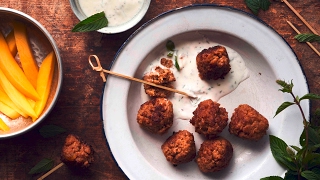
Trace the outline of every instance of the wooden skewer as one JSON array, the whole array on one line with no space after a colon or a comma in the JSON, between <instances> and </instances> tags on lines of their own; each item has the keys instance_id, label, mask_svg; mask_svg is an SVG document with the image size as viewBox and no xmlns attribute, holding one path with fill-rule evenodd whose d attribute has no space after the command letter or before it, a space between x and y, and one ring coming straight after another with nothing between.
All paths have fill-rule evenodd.
<instances>
[{"instance_id":1,"label":"wooden skewer","mask_svg":"<svg viewBox=\"0 0 320 180\"><path fill-rule=\"evenodd\" d=\"M56 166L52 169L43 175L39 178L36 180L42 180L51 174L58 169L64 165L64 163L62 162Z\"/></svg>"},{"instance_id":2,"label":"wooden skewer","mask_svg":"<svg viewBox=\"0 0 320 180\"><path fill-rule=\"evenodd\" d=\"M311 25L297 12L293 6L291 6L291 4L286 0L282 0L282 2L283 2L293 11L304 24L311 30L314 34L319 35L316 31L317 30L313 29Z\"/></svg>"},{"instance_id":3,"label":"wooden skewer","mask_svg":"<svg viewBox=\"0 0 320 180\"><path fill-rule=\"evenodd\" d=\"M306 42L313 51L319 56L320 56L320 52L309 42ZM294 29L295 30L297 34L301 34L299 30L289 21L286 22L293 28L291 29Z\"/></svg>"},{"instance_id":4,"label":"wooden skewer","mask_svg":"<svg viewBox=\"0 0 320 180\"><path fill-rule=\"evenodd\" d=\"M146 84L159 88L163 89L176 93L183 95L188 96L192 98L197 98L194 96L189 94L182 91L181 91L164 86L159 85L146 81L132 77L121 74L107 70L103 69L100 63L99 58L95 55L90 55L89 58L89 63L93 69L94 70L100 72L100 76L101 76L104 82L106 82L106 79L104 75L104 72L109 74L117 76L122 78L127 79L138 82ZM91 60L91 57L94 57L96 61L97 66L94 66Z\"/></svg>"}]
</instances>

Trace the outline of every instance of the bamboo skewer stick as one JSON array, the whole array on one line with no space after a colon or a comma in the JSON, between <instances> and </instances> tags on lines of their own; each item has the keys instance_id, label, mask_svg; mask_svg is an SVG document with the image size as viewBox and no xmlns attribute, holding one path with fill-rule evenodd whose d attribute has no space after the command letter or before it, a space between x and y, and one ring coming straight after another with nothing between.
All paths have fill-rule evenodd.
<instances>
[{"instance_id":1,"label":"bamboo skewer stick","mask_svg":"<svg viewBox=\"0 0 320 180\"><path fill-rule=\"evenodd\" d=\"M282 2L283 2L292 10L305 25L311 30L314 34L319 35L315 29L313 29L311 25L299 14L287 0L282 0Z\"/></svg>"},{"instance_id":2,"label":"bamboo skewer stick","mask_svg":"<svg viewBox=\"0 0 320 180\"><path fill-rule=\"evenodd\" d=\"M106 77L105 79L104 73L106 73L117 76L122 78L127 79L138 82L146 84L159 88L163 89L176 93L187 96L193 98L197 98L194 96L189 94L182 91L181 91L164 86L159 85L146 81L132 77L121 74L107 70L103 69L100 63L99 58L95 55L90 55L89 58L89 63L93 69L94 70L100 72L100 76L101 76L104 82L106 82ZM97 66L94 66L91 60L91 57L94 57L96 61Z\"/></svg>"},{"instance_id":3,"label":"bamboo skewer stick","mask_svg":"<svg viewBox=\"0 0 320 180\"><path fill-rule=\"evenodd\" d=\"M42 180L51 174L58 169L64 165L64 163L62 162L56 166L46 173L36 180Z\"/></svg>"},{"instance_id":4,"label":"bamboo skewer stick","mask_svg":"<svg viewBox=\"0 0 320 180\"><path fill-rule=\"evenodd\" d=\"M306 42L313 51L319 56L320 56L320 52L309 42ZM293 30L295 30L297 34L301 34L299 30L289 21L286 22L291 26Z\"/></svg>"}]
</instances>

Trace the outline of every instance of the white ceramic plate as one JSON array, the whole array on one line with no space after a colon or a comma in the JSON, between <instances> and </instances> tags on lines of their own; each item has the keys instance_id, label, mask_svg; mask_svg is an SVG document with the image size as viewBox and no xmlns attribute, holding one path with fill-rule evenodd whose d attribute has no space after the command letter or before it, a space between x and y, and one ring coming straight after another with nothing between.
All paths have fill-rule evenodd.
<instances>
[{"instance_id":1,"label":"white ceramic plate","mask_svg":"<svg viewBox=\"0 0 320 180\"><path fill-rule=\"evenodd\" d=\"M300 96L309 92L307 82L296 56L284 39L271 28L259 19L245 12L232 8L213 5L194 5L167 12L156 17L136 31L124 44L119 51L113 63L111 70L120 73L135 77L142 78L143 73L150 62L165 48L165 44L168 39L179 40L194 37L199 33L204 34L211 40L236 50L243 58L249 70L250 77L239 85L237 89L219 100L220 104L227 109L230 117L235 107L243 103L249 104L256 109L268 119L270 125L268 133L281 138L291 145L298 145L298 139L302 130L302 120L297 107L292 106L273 118L277 107L283 102L292 100L290 96L279 91L279 86L274 82L278 79L289 81L293 80L295 94ZM167 162L160 148L165 139L175 131L186 129L194 134L197 150L204 139L195 132L193 126L187 121L175 121L169 132L161 136L151 134L140 128L136 121L137 112L143 101L141 97L141 84L115 77L109 76L105 86L102 103L102 111L105 134L114 157L120 167L130 179L207 179L259 179L263 177L274 175L283 175L285 170L277 164L270 151L268 136L257 142L251 142L237 138L229 134L227 128L220 134L232 143L234 150L234 155L228 167L220 172L205 174L200 172L195 162L192 162L174 167ZM309 101L305 101L302 105L304 112L309 116Z\"/></svg>"}]
</instances>

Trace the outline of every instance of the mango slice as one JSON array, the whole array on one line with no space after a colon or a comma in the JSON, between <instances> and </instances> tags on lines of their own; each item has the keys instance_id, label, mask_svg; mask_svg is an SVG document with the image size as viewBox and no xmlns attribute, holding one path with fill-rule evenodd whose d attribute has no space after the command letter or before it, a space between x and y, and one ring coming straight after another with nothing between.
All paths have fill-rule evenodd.
<instances>
[{"instance_id":1,"label":"mango slice","mask_svg":"<svg viewBox=\"0 0 320 180\"><path fill-rule=\"evenodd\" d=\"M0 102L1 102L8 106L17 112L21 115L26 118L29 116L26 114L15 105L9 97L4 91L1 85L0 88Z\"/></svg>"},{"instance_id":2,"label":"mango slice","mask_svg":"<svg viewBox=\"0 0 320 180\"><path fill-rule=\"evenodd\" d=\"M15 57L17 53L17 48L15 40L14 31L12 31L5 37L7 38L5 38L10 51L13 57Z\"/></svg>"},{"instance_id":3,"label":"mango slice","mask_svg":"<svg viewBox=\"0 0 320 180\"><path fill-rule=\"evenodd\" d=\"M2 33L0 31L0 68L8 79L17 90L18 90L26 96L34 100L39 100L39 96L32 84L29 81L22 70L19 66L14 58L11 53L6 42Z\"/></svg>"},{"instance_id":4,"label":"mango slice","mask_svg":"<svg viewBox=\"0 0 320 180\"><path fill-rule=\"evenodd\" d=\"M14 22L13 24L14 34L15 40L19 55L22 68L26 76L33 86L34 87L36 87L38 74L38 69L39 69L35 59L34 60L33 53L31 47L29 43L27 32L25 25L19 22Z\"/></svg>"},{"instance_id":5,"label":"mango slice","mask_svg":"<svg viewBox=\"0 0 320 180\"><path fill-rule=\"evenodd\" d=\"M20 115L20 114L8 106L1 102L0 103L0 112L1 112L7 116L12 119L16 119L21 116Z\"/></svg>"},{"instance_id":6,"label":"mango slice","mask_svg":"<svg viewBox=\"0 0 320 180\"><path fill-rule=\"evenodd\" d=\"M4 90L5 92L15 104L15 105L25 113L33 118L38 118L38 117L33 109L30 105L26 97L21 93L13 86L5 75L1 69L0 72L0 85Z\"/></svg>"},{"instance_id":7,"label":"mango slice","mask_svg":"<svg viewBox=\"0 0 320 180\"><path fill-rule=\"evenodd\" d=\"M4 131L9 131L10 129L4 122L0 117L0 129L2 129Z\"/></svg>"},{"instance_id":8,"label":"mango slice","mask_svg":"<svg viewBox=\"0 0 320 180\"><path fill-rule=\"evenodd\" d=\"M35 111L37 115L39 117L45 107L46 104L50 93L50 90L53 76L55 65L55 60L56 62L55 56L53 52L50 52L43 61L40 67L38 77L37 83L37 87L36 89L40 97L40 101L36 101L35 107Z\"/></svg>"}]
</instances>

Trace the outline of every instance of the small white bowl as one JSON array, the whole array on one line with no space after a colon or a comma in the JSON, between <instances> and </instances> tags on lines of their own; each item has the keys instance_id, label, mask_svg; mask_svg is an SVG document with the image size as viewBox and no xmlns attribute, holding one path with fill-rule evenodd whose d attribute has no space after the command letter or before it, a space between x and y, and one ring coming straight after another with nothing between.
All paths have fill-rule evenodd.
<instances>
[{"instance_id":1,"label":"small white bowl","mask_svg":"<svg viewBox=\"0 0 320 180\"><path fill-rule=\"evenodd\" d=\"M116 26L109 26L96 31L102 33L111 34L123 32L133 27L134 26L143 18L147 11L149 7L151 0L144 0L141 8L139 12L128 21L126 23ZM74 13L80 21L81 21L87 18L88 16L85 14L80 5L79 0L70 0L70 4L72 9Z\"/></svg>"}]
</instances>

